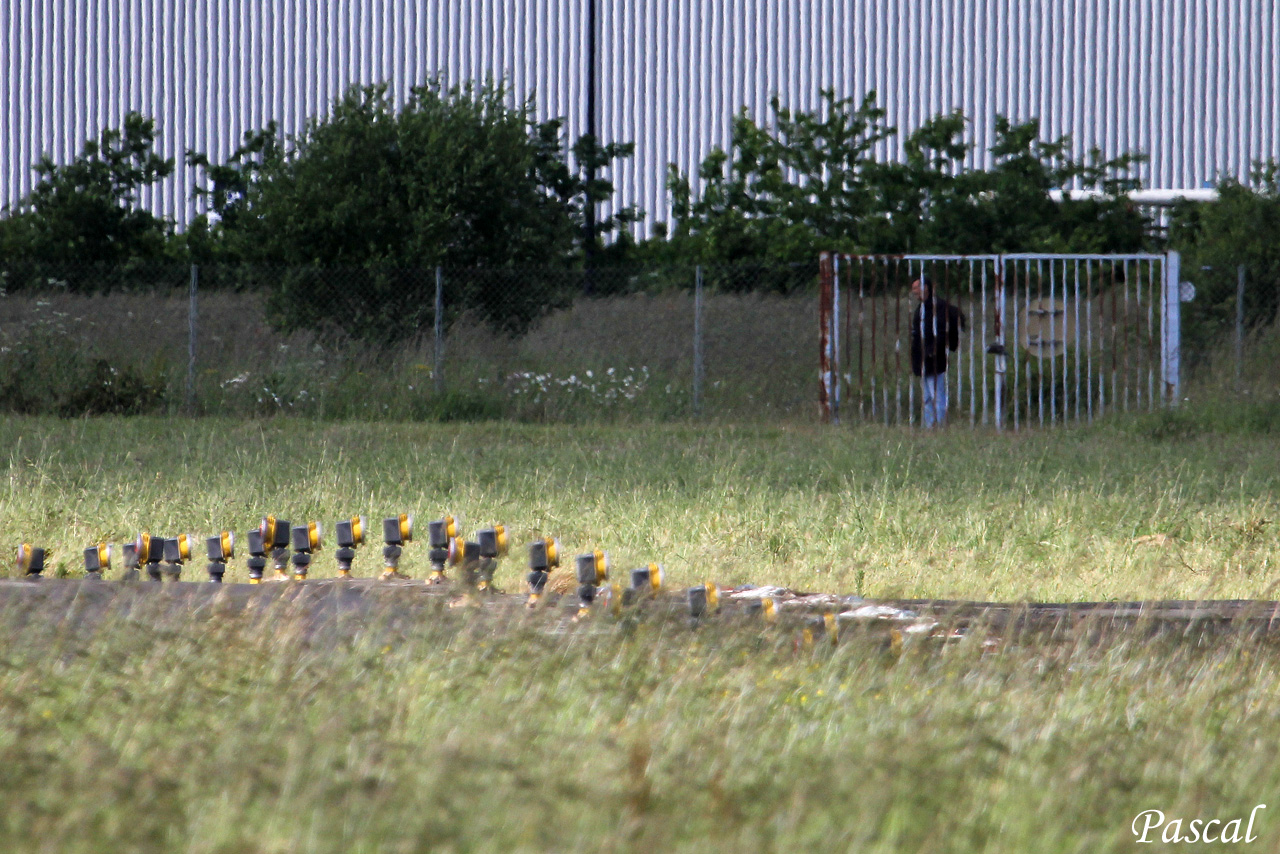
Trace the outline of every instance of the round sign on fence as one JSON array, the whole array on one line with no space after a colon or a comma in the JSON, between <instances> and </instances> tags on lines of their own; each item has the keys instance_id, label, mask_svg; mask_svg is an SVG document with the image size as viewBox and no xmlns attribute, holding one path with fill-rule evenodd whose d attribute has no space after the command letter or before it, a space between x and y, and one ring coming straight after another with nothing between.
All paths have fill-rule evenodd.
<instances>
[{"instance_id":1,"label":"round sign on fence","mask_svg":"<svg viewBox=\"0 0 1280 854\"><path fill-rule=\"evenodd\" d=\"M1073 323L1062 300L1045 298L1028 301L1022 318L1023 328L1021 343L1028 354L1040 358L1057 358L1065 353L1069 342L1073 341Z\"/></svg>"}]
</instances>

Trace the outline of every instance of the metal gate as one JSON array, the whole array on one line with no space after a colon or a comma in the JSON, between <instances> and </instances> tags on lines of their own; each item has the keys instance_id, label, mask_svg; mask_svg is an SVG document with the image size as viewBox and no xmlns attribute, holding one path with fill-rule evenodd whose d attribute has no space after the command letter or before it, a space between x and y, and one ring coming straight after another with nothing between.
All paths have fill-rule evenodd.
<instances>
[{"instance_id":1,"label":"metal gate","mask_svg":"<svg viewBox=\"0 0 1280 854\"><path fill-rule=\"evenodd\" d=\"M927 275L937 307L928 315L963 318L954 351L948 346L945 371L939 375L949 397L948 420L1002 428L1091 421L1109 412L1147 410L1179 400L1179 254L1081 255L1056 254L859 256L825 253L821 257L819 402L823 417L830 422L851 419L889 424L921 424L924 390L911 362L912 324L921 321L920 302L911 296L911 282Z\"/></svg>"}]
</instances>

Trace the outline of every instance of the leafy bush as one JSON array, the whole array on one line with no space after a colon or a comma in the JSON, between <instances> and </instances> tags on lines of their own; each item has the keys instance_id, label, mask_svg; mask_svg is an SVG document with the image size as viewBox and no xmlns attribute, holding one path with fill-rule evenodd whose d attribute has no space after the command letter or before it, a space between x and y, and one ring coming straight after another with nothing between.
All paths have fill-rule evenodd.
<instances>
[{"instance_id":1,"label":"leafy bush","mask_svg":"<svg viewBox=\"0 0 1280 854\"><path fill-rule=\"evenodd\" d=\"M54 414L66 417L90 415L134 415L164 411L169 400L166 380L158 373L148 376L135 366L115 367L102 358L89 358L82 354L26 344L0 354L0 409L21 414Z\"/></svg>"},{"instance_id":2,"label":"leafy bush","mask_svg":"<svg viewBox=\"0 0 1280 854\"><path fill-rule=\"evenodd\" d=\"M1219 200L1211 203L1183 203L1175 207L1170 229L1170 244L1183 254L1183 276L1197 286L1196 298L1183 308L1183 340L1193 358L1204 355L1216 342L1230 339L1235 327L1237 312L1238 267L1245 267L1244 323L1248 329L1258 329L1274 322L1280 311L1280 164L1273 160L1255 165L1250 187L1230 177L1218 183Z\"/></svg>"},{"instance_id":3,"label":"leafy bush","mask_svg":"<svg viewBox=\"0 0 1280 854\"><path fill-rule=\"evenodd\" d=\"M64 166L44 155L34 168L40 178L32 192L18 204L17 210L0 219L0 263L14 261L86 264L118 264L164 258L170 251L169 240L172 224L137 206L138 191L172 174L173 161L154 153L154 120L133 112L126 115L122 129L104 129L97 139L86 141L80 155Z\"/></svg>"},{"instance_id":4,"label":"leafy bush","mask_svg":"<svg viewBox=\"0 0 1280 854\"><path fill-rule=\"evenodd\" d=\"M989 171L966 167L974 145L962 137L969 121L959 111L929 119L904 139L902 161L877 162L873 150L898 133L886 123L873 91L859 102L822 91L823 106L811 112L793 112L772 99L773 119L761 126L744 110L734 119L730 152L715 148L699 167L700 194L694 194L692 181L673 167L669 176L673 221L643 251L664 263L742 264L811 262L820 251L976 253L1022 251L1116 252L1137 250L1149 242L1148 220L1121 195L1139 184L1129 173L1142 156L1127 154L1108 160L1095 148L1084 158L1074 157L1069 137L1042 141L1038 119L1019 124L997 116ZM1096 188L1105 193L1102 199L1054 201L1049 191L1067 187Z\"/></svg>"},{"instance_id":5,"label":"leafy bush","mask_svg":"<svg viewBox=\"0 0 1280 854\"><path fill-rule=\"evenodd\" d=\"M494 398L474 391L449 390L441 394L414 398L411 408L411 420L420 421L440 422L497 420L504 417L505 411L501 402Z\"/></svg>"},{"instance_id":6,"label":"leafy bush","mask_svg":"<svg viewBox=\"0 0 1280 854\"><path fill-rule=\"evenodd\" d=\"M68 417L109 414L120 415L135 415L162 410L167 402L165 384L157 379L144 377L138 370L130 367L116 368L100 358L91 363L79 387L66 396L59 407L59 414Z\"/></svg>"},{"instance_id":7,"label":"leafy bush","mask_svg":"<svg viewBox=\"0 0 1280 854\"><path fill-rule=\"evenodd\" d=\"M297 139L267 141L274 128L250 136L225 166L212 167L203 155L191 153L191 162L206 169L213 189L204 189L220 219L217 225L200 224L201 252L216 257L288 268L273 287L272 322L280 330L340 328L353 337L379 341L402 340L434 322L434 268L568 268L577 260L589 207L612 196L612 184L591 177L593 171L632 151L629 145L602 145L585 136L572 146L576 168L571 168L559 121L534 122L532 102L509 107L505 90L499 85L444 87L434 82L415 88L404 106L394 105L385 85L353 88L335 102L330 115L312 119ZM521 331L542 312L559 303L555 277L519 274L519 282L498 273L471 276L448 304L478 311L496 330ZM589 244L633 220L637 213L626 207L590 228ZM334 281L332 270L342 270L349 282Z\"/></svg>"}]
</instances>

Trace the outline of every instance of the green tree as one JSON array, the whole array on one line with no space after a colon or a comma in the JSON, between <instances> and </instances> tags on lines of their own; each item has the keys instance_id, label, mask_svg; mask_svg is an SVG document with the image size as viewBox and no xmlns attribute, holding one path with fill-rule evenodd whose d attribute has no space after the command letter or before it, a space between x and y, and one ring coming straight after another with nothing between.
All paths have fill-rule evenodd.
<instances>
[{"instance_id":1,"label":"green tree","mask_svg":"<svg viewBox=\"0 0 1280 854\"><path fill-rule=\"evenodd\" d=\"M211 166L204 155L189 151L190 162L204 168L208 185L195 191L208 199L217 221L212 228L224 257L281 264L350 265L385 263L436 267L560 264L573 260L583 232L585 204L610 199L614 188L604 179L589 184L566 157L561 121L534 122L532 101L512 108L501 85L443 87L436 81L413 89L407 102L397 109L384 85L354 87L337 100L329 115L311 120L298 138L282 141L273 127L246 136L245 144L222 166ZM597 168L632 153L631 145L602 145L585 136L572 148L578 168L590 160ZM626 207L598 224L595 239L603 239L638 215Z\"/></svg>"},{"instance_id":2,"label":"green tree","mask_svg":"<svg viewBox=\"0 0 1280 854\"><path fill-rule=\"evenodd\" d=\"M1197 285L1195 300L1184 307L1184 337L1193 353L1233 333L1236 318L1237 267L1244 264L1246 274L1245 321L1250 328L1274 323L1280 311L1280 163L1270 160L1254 164L1249 186L1233 178L1225 178L1217 184L1218 200L1214 202L1183 202L1174 207L1170 225L1170 245L1183 253L1182 266L1185 276Z\"/></svg>"},{"instance_id":3,"label":"green tree","mask_svg":"<svg viewBox=\"0 0 1280 854\"><path fill-rule=\"evenodd\" d=\"M186 156L189 164L203 170L208 186L197 185L194 189L195 198L204 200L208 208L215 216L215 224L211 225L208 213L199 215L188 225L185 236L193 261L200 262L235 261L226 235L239 235L243 220L250 214L247 210L249 191L266 163L280 158L282 141L277 123L272 120L264 129L245 132L242 143L223 164L213 164L205 153L188 149Z\"/></svg>"},{"instance_id":4,"label":"green tree","mask_svg":"<svg viewBox=\"0 0 1280 854\"><path fill-rule=\"evenodd\" d=\"M669 235L668 260L709 264L811 262L822 249L854 245L851 229L877 209L877 189L868 170L872 148L895 132L883 123L884 112L876 106L874 92L855 105L852 99L837 99L831 89L820 93L825 106L814 112L793 112L782 107L776 95L771 101L775 132L758 126L744 109L734 118L730 154L716 147L699 167L702 194L695 198L688 178L671 165L668 180L673 212L673 226Z\"/></svg>"},{"instance_id":5,"label":"green tree","mask_svg":"<svg viewBox=\"0 0 1280 854\"><path fill-rule=\"evenodd\" d=\"M154 121L135 112L127 114L121 129L105 128L97 138L85 142L81 153L68 164L57 164L47 154L33 167L40 178L31 193L0 219L0 259L7 263L84 264L114 265L164 259L170 252L171 223L138 206L138 191L172 174L174 163L154 152Z\"/></svg>"},{"instance_id":6,"label":"green tree","mask_svg":"<svg viewBox=\"0 0 1280 854\"><path fill-rule=\"evenodd\" d=\"M953 195L953 204L925 214L927 242L932 251L971 252L1132 252L1142 249L1148 238L1149 220L1123 196L1140 185L1129 173L1145 156L1129 153L1105 160L1098 149L1091 149L1085 160L1072 159L1070 137L1042 141L1039 119L1016 125L1003 116L995 117L995 142L990 150L993 163L991 170L956 173L956 185L962 191ZM1050 191L1070 187L1101 192L1101 197L1053 199Z\"/></svg>"},{"instance_id":7,"label":"green tree","mask_svg":"<svg viewBox=\"0 0 1280 854\"><path fill-rule=\"evenodd\" d=\"M296 138L280 141L273 128L251 136L224 166L213 168L201 154L189 153L190 161L206 169L207 186L199 188L216 216L200 239L210 258L305 269L281 278L274 302L276 323L283 328L339 326L349 333L373 339L409 335L434 319L434 267L449 268L447 305L477 309L493 326L520 330L541 312L565 300L574 290L563 272L581 259L586 205L611 198L613 189L607 180L586 181L581 172L589 162L598 168L631 153L631 145L602 145L587 136L576 142L570 164L560 121L534 122L531 100L512 108L501 85L444 87L435 81L413 89L406 103L397 108L384 85L352 88L336 101L329 115L311 120ZM589 240L600 241L638 216L633 209L625 208L599 222ZM480 268L522 269L520 277L463 275L454 271Z\"/></svg>"},{"instance_id":8,"label":"green tree","mask_svg":"<svg viewBox=\"0 0 1280 854\"><path fill-rule=\"evenodd\" d=\"M758 125L744 111L735 119L730 153L714 149L699 167L702 192L695 198L689 179L672 166L668 179L674 223L647 251L671 263L805 262L824 249L886 253L917 252L1081 251L1136 251L1148 238L1148 220L1122 196L1138 184L1129 174L1141 156L1128 154L1107 161L1095 148L1082 160L1072 159L1070 138L1041 141L1039 121L1016 124L1001 116L996 119L991 169L977 170L965 167L974 146L964 138L969 123L960 111L931 118L905 138L901 160L877 161L874 148L895 136L870 92L860 103L823 90L821 108L811 113L788 111L772 99L773 131ZM1102 191L1102 198L1053 200L1051 190L1071 186Z\"/></svg>"}]
</instances>

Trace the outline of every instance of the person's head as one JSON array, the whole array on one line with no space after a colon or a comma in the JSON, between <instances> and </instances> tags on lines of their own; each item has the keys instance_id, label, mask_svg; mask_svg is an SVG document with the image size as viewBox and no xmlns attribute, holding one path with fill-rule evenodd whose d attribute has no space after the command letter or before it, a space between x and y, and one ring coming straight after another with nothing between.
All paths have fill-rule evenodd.
<instances>
[{"instance_id":1,"label":"person's head","mask_svg":"<svg viewBox=\"0 0 1280 854\"><path fill-rule=\"evenodd\" d=\"M911 294L917 299L922 301L930 297L932 294L933 285L931 279L926 275L922 275L911 283Z\"/></svg>"}]
</instances>

